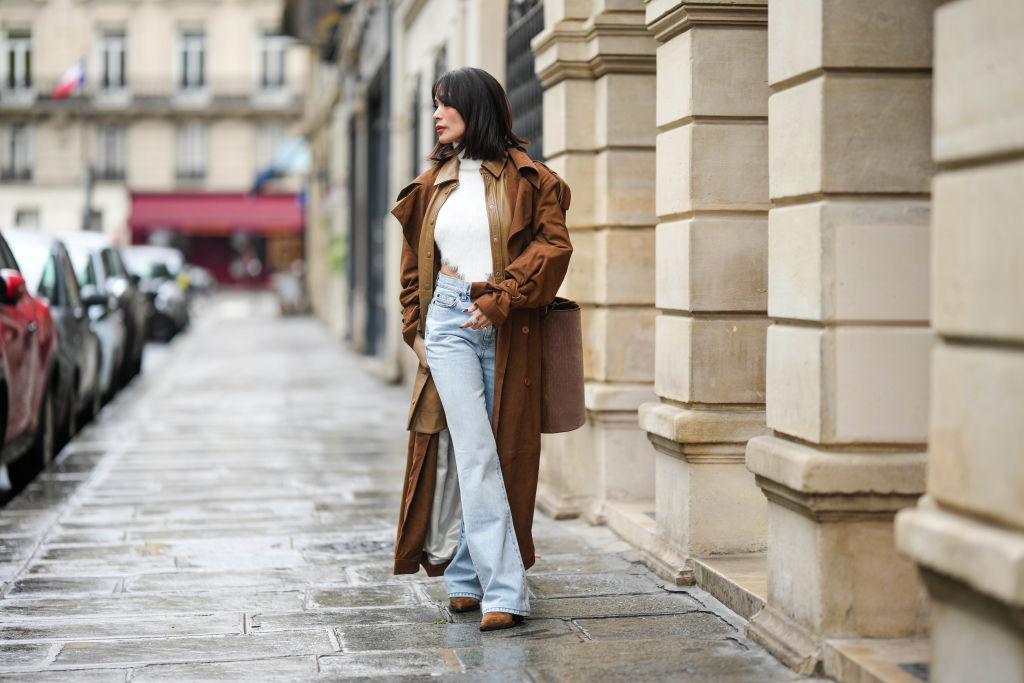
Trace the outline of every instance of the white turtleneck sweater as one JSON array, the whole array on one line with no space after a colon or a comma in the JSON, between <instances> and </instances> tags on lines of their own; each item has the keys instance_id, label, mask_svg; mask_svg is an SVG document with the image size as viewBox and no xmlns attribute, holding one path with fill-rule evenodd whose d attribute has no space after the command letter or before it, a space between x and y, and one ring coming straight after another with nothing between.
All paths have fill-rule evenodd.
<instances>
[{"instance_id":1,"label":"white turtleneck sweater","mask_svg":"<svg viewBox=\"0 0 1024 683\"><path fill-rule=\"evenodd\" d=\"M447 198L438 213L434 234L434 239L443 263L457 270L463 279L470 282L489 280L493 270L492 255L489 241L490 229L487 212L485 192L480 160L460 158L458 186Z\"/></svg>"}]
</instances>

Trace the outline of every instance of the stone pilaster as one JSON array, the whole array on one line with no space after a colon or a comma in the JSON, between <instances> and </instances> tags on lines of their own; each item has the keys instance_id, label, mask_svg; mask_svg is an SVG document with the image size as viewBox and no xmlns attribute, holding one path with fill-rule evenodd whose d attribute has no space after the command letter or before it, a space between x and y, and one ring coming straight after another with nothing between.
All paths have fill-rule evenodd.
<instances>
[{"instance_id":1,"label":"stone pilaster","mask_svg":"<svg viewBox=\"0 0 1024 683\"><path fill-rule=\"evenodd\" d=\"M655 388L658 399L640 406L639 420L655 449L657 481L655 537L644 549L649 566L681 584L694 580L689 557L763 551L765 539L765 502L743 460L746 440L764 433L765 333L767 327L768 165L767 8L765 2L671 2L648 0L646 19L658 46L657 173L657 254Z\"/></svg>"},{"instance_id":2,"label":"stone pilaster","mask_svg":"<svg viewBox=\"0 0 1024 683\"><path fill-rule=\"evenodd\" d=\"M1024 230L1024 86L1017 67L1024 58L1024 5L986 0L963 0L946 4L935 12L935 106L932 148L939 168L933 184L933 324L937 339L931 368L933 388L930 421L928 494L915 509L902 512L897 519L897 546L918 564L930 596L932 652L930 680L940 683L971 680L1024 681L1024 402Z\"/></svg>"},{"instance_id":3,"label":"stone pilaster","mask_svg":"<svg viewBox=\"0 0 1024 683\"><path fill-rule=\"evenodd\" d=\"M818 668L825 637L905 637L923 629L921 593L913 566L895 552L891 518L923 492L932 334L929 329L929 215L932 0L871 0L854 4L831 1L769 0L769 165L770 181L768 314L774 321L767 334L767 424L774 434L749 441L746 461L768 499L767 604L749 623L748 633L801 672Z\"/></svg>"},{"instance_id":4,"label":"stone pilaster","mask_svg":"<svg viewBox=\"0 0 1024 683\"><path fill-rule=\"evenodd\" d=\"M545 31L533 41L536 69L544 87L544 141L548 164L568 180L574 195L568 219L575 252L562 293L582 305L588 423L574 433L544 437L539 504L550 516L561 517L585 514L591 522L603 522L605 503L614 500L654 500L654 459L644 452L644 433L636 427L636 408L652 395L654 318L654 195L655 155L654 42L645 29L642 0L626 2L566 2L545 4Z\"/></svg>"}]
</instances>

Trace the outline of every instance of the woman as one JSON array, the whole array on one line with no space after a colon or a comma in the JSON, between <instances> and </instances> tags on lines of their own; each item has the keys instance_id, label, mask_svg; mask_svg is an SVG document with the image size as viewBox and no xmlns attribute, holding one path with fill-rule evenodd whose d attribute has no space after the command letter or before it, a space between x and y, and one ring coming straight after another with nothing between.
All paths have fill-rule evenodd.
<instances>
[{"instance_id":1,"label":"woman","mask_svg":"<svg viewBox=\"0 0 1024 683\"><path fill-rule=\"evenodd\" d=\"M482 609L481 631L513 627L530 613L525 572L536 560L531 532L540 448L540 310L552 300L565 275L572 249L564 220L570 197L568 186L552 171L524 154L525 142L512 132L512 118L506 94L496 79L480 69L467 68L445 73L433 87L438 142L430 156L433 166L401 191L393 213L403 226L402 283L403 335L420 362L409 419L410 443L396 549L395 573L414 573L421 564L432 577L444 573L450 609L459 613Z\"/></svg>"}]
</instances>

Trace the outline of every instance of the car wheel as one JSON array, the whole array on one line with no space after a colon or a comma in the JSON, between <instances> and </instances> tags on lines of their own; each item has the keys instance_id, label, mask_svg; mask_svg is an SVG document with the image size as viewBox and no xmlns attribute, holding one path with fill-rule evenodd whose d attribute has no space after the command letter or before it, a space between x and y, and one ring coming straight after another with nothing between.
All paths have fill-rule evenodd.
<instances>
[{"instance_id":1,"label":"car wheel","mask_svg":"<svg viewBox=\"0 0 1024 683\"><path fill-rule=\"evenodd\" d=\"M42 402L38 426L30 458L44 468L52 460L56 451L56 430L54 400L52 391L47 389Z\"/></svg>"},{"instance_id":2,"label":"car wheel","mask_svg":"<svg viewBox=\"0 0 1024 683\"><path fill-rule=\"evenodd\" d=\"M151 337L156 340L162 342L169 342L176 332L174 323L168 316L160 315L153 318L151 322Z\"/></svg>"}]
</instances>

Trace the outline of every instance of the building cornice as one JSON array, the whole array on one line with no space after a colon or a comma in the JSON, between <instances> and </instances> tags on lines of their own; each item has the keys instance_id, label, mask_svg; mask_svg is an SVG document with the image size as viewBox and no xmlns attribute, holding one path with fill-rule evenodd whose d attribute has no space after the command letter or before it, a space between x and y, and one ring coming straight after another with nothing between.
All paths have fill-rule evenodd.
<instances>
[{"instance_id":1,"label":"building cornice","mask_svg":"<svg viewBox=\"0 0 1024 683\"><path fill-rule=\"evenodd\" d=\"M610 73L654 74L656 66L655 43L651 40L641 12L616 12L602 14L585 22L578 20L564 20L534 39L532 46L536 56L537 74L543 86L548 88L565 79L594 79Z\"/></svg>"},{"instance_id":2,"label":"building cornice","mask_svg":"<svg viewBox=\"0 0 1024 683\"><path fill-rule=\"evenodd\" d=\"M667 12L657 16L647 15L647 27L657 41L664 43L695 26L710 27L766 27L768 15L767 5L765 0L751 2L726 4L719 2L686 2L680 3Z\"/></svg>"}]
</instances>

